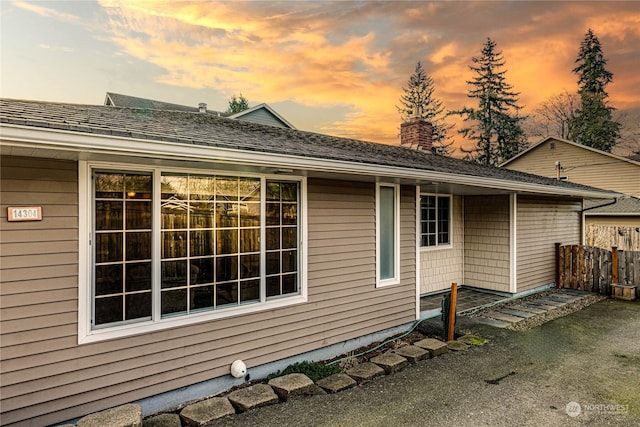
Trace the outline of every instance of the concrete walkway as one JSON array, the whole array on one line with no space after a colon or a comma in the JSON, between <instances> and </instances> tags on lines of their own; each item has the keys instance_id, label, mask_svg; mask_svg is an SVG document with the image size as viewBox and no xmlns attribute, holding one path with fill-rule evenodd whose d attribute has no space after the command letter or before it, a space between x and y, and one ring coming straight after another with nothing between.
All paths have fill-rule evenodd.
<instances>
[{"instance_id":1,"label":"concrete walkway","mask_svg":"<svg viewBox=\"0 0 640 427\"><path fill-rule=\"evenodd\" d=\"M569 289L562 289L549 293L545 293L498 305L494 308L481 311L476 315L468 316L475 322L499 328L513 328L518 329L519 326L528 325L536 326L565 314L569 311L575 311L571 307L599 298L597 294Z\"/></svg>"}]
</instances>

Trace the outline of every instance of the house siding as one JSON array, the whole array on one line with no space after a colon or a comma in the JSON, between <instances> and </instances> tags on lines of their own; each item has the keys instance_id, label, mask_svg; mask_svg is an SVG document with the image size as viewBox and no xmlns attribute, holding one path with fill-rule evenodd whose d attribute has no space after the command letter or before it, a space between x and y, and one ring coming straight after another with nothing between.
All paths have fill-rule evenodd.
<instances>
[{"instance_id":1,"label":"house siding","mask_svg":"<svg viewBox=\"0 0 640 427\"><path fill-rule=\"evenodd\" d=\"M452 246L444 249L436 248L422 249L420 255L420 272L421 278L420 282L421 288L419 293L423 294L450 288L453 282L457 283L461 285L463 282L464 268L464 232L463 209L463 198L460 196L452 196Z\"/></svg>"},{"instance_id":2,"label":"house siding","mask_svg":"<svg viewBox=\"0 0 640 427\"><path fill-rule=\"evenodd\" d=\"M564 168L561 176L567 176L570 182L601 188L640 197L640 165L632 163L557 140L551 140L543 143L529 152L505 165L505 168L550 177L557 177L555 164L558 160ZM554 148L551 147L554 142Z\"/></svg>"},{"instance_id":3,"label":"house siding","mask_svg":"<svg viewBox=\"0 0 640 427\"><path fill-rule=\"evenodd\" d=\"M3 158L2 163L2 286L1 416L3 425L25 422L34 425L54 424L90 413L226 375L233 360L241 357L249 368L295 355L410 322L415 319L415 187L401 187L401 285L375 288L375 185L308 179L308 303L123 338L78 345L78 224L77 163L46 160ZM6 205L37 205L43 207L43 222L6 223Z\"/></svg>"},{"instance_id":4,"label":"house siding","mask_svg":"<svg viewBox=\"0 0 640 427\"><path fill-rule=\"evenodd\" d=\"M510 288L510 205L509 196L465 196L464 201L464 285L504 292L509 292Z\"/></svg>"},{"instance_id":5,"label":"house siding","mask_svg":"<svg viewBox=\"0 0 640 427\"><path fill-rule=\"evenodd\" d=\"M554 199L519 196L517 200L517 223L516 227L517 251L517 293L555 282L555 243L559 242L563 244L579 244L581 233L581 200Z\"/></svg>"},{"instance_id":6,"label":"house siding","mask_svg":"<svg viewBox=\"0 0 640 427\"><path fill-rule=\"evenodd\" d=\"M245 114L237 118L237 120L272 126L283 128L287 127L284 123L264 108L260 108L253 111Z\"/></svg>"}]
</instances>

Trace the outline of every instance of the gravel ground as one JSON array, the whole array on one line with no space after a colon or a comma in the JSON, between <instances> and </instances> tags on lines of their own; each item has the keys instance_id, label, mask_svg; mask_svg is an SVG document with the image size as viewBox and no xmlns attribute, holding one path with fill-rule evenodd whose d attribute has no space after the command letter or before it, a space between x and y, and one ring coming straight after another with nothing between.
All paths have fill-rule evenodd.
<instances>
[{"instance_id":1,"label":"gravel ground","mask_svg":"<svg viewBox=\"0 0 640 427\"><path fill-rule=\"evenodd\" d=\"M468 426L640 426L640 303L609 300L603 300L571 314L548 322L538 327L521 331L504 330L471 323L465 318L458 319L458 332L476 334L489 339L488 343L461 353L451 353L413 365L397 373L377 379L362 386L336 394L307 397L236 415L214 422L216 426L401 426L453 425ZM567 404L574 409L581 409L576 417L567 415Z\"/></svg>"}]
</instances>

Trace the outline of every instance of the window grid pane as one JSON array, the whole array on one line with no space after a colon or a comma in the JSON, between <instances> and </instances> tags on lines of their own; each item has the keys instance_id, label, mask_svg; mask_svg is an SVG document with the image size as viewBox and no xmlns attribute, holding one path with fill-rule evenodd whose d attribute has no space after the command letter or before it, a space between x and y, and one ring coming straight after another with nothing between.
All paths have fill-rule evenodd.
<instances>
[{"instance_id":1,"label":"window grid pane","mask_svg":"<svg viewBox=\"0 0 640 427\"><path fill-rule=\"evenodd\" d=\"M94 237L93 242L94 272L92 324L96 326L133 321L150 320L152 316L152 292L160 292L160 317L176 316L261 301L261 230L265 228L266 274L264 281L266 297L274 297L299 293L299 181L264 181L258 178L211 176L160 172L159 224L153 225L153 173L134 173L94 171ZM151 241L155 233L159 233L160 259L154 262ZM154 286L152 282L152 270L160 268L160 282ZM261 191L262 181L266 184L266 198L262 200ZM266 216L261 216L261 208L266 209Z\"/></svg>"},{"instance_id":2,"label":"window grid pane","mask_svg":"<svg viewBox=\"0 0 640 427\"><path fill-rule=\"evenodd\" d=\"M260 179L163 173L162 178L162 277L161 312L163 316L188 314L195 311L214 310L220 307L232 306L247 302L259 302L260 258Z\"/></svg>"},{"instance_id":3,"label":"window grid pane","mask_svg":"<svg viewBox=\"0 0 640 427\"><path fill-rule=\"evenodd\" d=\"M266 298L290 294L294 294L299 292L297 269L298 265L297 251L298 243L298 203L299 185L295 182L289 182L267 181L266 226Z\"/></svg>"},{"instance_id":4,"label":"window grid pane","mask_svg":"<svg viewBox=\"0 0 640 427\"><path fill-rule=\"evenodd\" d=\"M421 217L420 221L421 227L421 246L430 246L445 245L450 243L450 220L451 198L447 196L446 197L430 196L421 196L420 201L420 209Z\"/></svg>"},{"instance_id":5,"label":"window grid pane","mask_svg":"<svg viewBox=\"0 0 640 427\"><path fill-rule=\"evenodd\" d=\"M94 252L93 325L98 326L127 321L148 319L151 315L151 208L152 178L150 174L121 173L113 172L95 172L93 176L94 188L95 239L93 248Z\"/></svg>"}]
</instances>

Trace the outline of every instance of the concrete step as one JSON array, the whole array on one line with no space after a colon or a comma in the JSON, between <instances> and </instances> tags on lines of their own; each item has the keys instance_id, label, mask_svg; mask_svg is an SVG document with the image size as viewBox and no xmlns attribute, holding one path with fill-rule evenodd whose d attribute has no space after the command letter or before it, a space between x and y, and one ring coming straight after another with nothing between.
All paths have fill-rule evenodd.
<instances>
[{"instance_id":1,"label":"concrete step","mask_svg":"<svg viewBox=\"0 0 640 427\"><path fill-rule=\"evenodd\" d=\"M477 323L485 324L494 327L501 328L505 328L512 325L510 324L512 323L483 317L476 317L471 319Z\"/></svg>"},{"instance_id":2,"label":"concrete step","mask_svg":"<svg viewBox=\"0 0 640 427\"><path fill-rule=\"evenodd\" d=\"M534 314L543 314L547 312L548 311L540 308L523 305L514 305L510 307L510 308L515 310L528 312Z\"/></svg>"},{"instance_id":3,"label":"concrete step","mask_svg":"<svg viewBox=\"0 0 640 427\"><path fill-rule=\"evenodd\" d=\"M546 299L549 300L561 302L569 304L579 300L583 298L582 297L574 296L562 296L550 295L552 296L547 296Z\"/></svg>"},{"instance_id":4,"label":"concrete step","mask_svg":"<svg viewBox=\"0 0 640 427\"><path fill-rule=\"evenodd\" d=\"M464 351L468 350L470 346L467 344L463 342L457 340L453 340L451 341L447 341L447 345L449 349L450 350L455 352Z\"/></svg>"},{"instance_id":5,"label":"concrete step","mask_svg":"<svg viewBox=\"0 0 640 427\"><path fill-rule=\"evenodd\" d=\"M543 298L541 298L533 302L535 304L539 303L547 305L552 305L558 307L562 307L567 305L567 303L551 299L547 297Z\"/></svg>"},{"instance_id":6,"label":"concrete step","mask_svg":"<svg viewBox=\"0 0 640 427\"><path fill-rule=\"evenodd\" d=\"M526 306L541 309L547 311L555 310L559 308L558 306L554 305L546 304L538 302L532 302L534 301L527 303Z\"/></svg>"},{"instance_id":7,"label":"concrete step","mask_svg":"<svg viewBox=\"0 0 640 427\"><path fill-rule=\"evenodd\" d=\"M236 413L232 405L228 399L223 397L214 397L186 406L180 413L180 417L184 420L187 425L199 426L207 424L217 419Z\"/></svg>"},{"instance_id":8,"label":"concrete step","mask_svg":"<svg viewBox=\"0 0 640 427\"><path fill-rule=\"evenodd\" d=\"M275 378L269 381L268 385L272 387L274 391L281 400L286 401L293 397L312 393L314 386L314 382L305 375L300 373L294 373Z\"/></svg>"},{"instance_id":9,"label":"concrete step","mask_svg":"<svg viewBox=\"0 0 640 427\"><path fill-rule=\"evenodd\" d=\"M360 364L353 367L346 371L346 375L347 374L359 383L363 383L371 380L377 377L385 374L384 369L373 363L369 362L365 362Z\"/></svg>"},{"instance_id":10,"label":"concrete step","mask_svg":"<svg viewBox=\"0 0 640 427\"><path fill-rule=\"evenodd\" d=\"M407 359L411 363L415 363L426 358L429 358L429 352L426 350L418 347L414 345L405 345L407 346L400 347L394 350L395 353Z\"/></svg>"},{"instance_id":11,"label":"concrete step","mask_svg":"<svg viewBox=\"0 0 640 427\"><path fill-rule=\"evenodd\" d=\"M528 318L536 316L536 314L534 313L529 312L515 309L511 308L500 308L495 311L497 311L501 313L510 315L522 318Z\"/></svg>"},{"instance_id":12,"label":"concrete step","mask_svg":"<svg viewBox=\"0 0 640 427\"><path fill-rule=\"evenodd\" d=\"M227 396L233 407L235 407L238 412L243 412L263 406L274 404L280 402L278 397L270 386L266 384L257 384L252 386L234 391Z\"/></svg>"},{"instance_id":13,"label":"concrete step","mask_svg":"<svg viewBox=\"0 0 640 427\"><path fill-rule=\"evenodd\" d=\"M581 296L586 296L590 295L590 293L586 291L581 290L567 289L563 289L558 293L565 294Z\"/></svg>"},{"instance_id":14,"label":"concrete step","mask_svg":"<svg viewBox=\"0 0 640 427\"><path fill-rule=\"evenodd\" d=\"M343 373L338 373L322 379L318 380L316 384L327 392L330 393L336 393L356 386L357 382L349 376Z\"/></svg>"},{"instance_id":15,"label":"concrete step","mask_svg":"<svg viewBox=\"0 0 640 427\"><path fill-rule=\"evenodd\" d=\"M391 353L385 353L385 354L371 358L370 362L374 363L384 369L386 374L390 374L400 370L406 367L409 363L407 359L399 355Z\"/></svg>"},{"instance_id":16,"label":"concrete step","mask_svg":"<svg viewBox=\"0 0 640 427\"><path fill-rule=\"evenodd\" d=\"M525 320L521 317L514 316L507 314L502 313L495 311L490 311L492 312L485 313L484 316L487 317L502 321L512 323L510 324L521 322L519 321Z\"/></svg>"},{"instance_id":17,"label":"concrete step","mask_svg":"<svg viewBox=\"0 0 640 427\"><path fill-rule=\"evenodd\" d=\"M436 339L430 338L426 338L416 342L413 345L428 351L431 358L435 357L448 351L447 345L443 342Z\"/></svg>"},{"instance_id":18,"label":"concrete step","mask_svg":"<svg viewBox=\"0 0 640 427\"><path fill-rule=\"evenodd\" d=\"M116 427L137 426L142 425L142 415L141 406L137 404L126 404L121 406L88 415L80 419L76 425L80 427L97 427L112 426Z\"/></svg>"}]
</instances>

